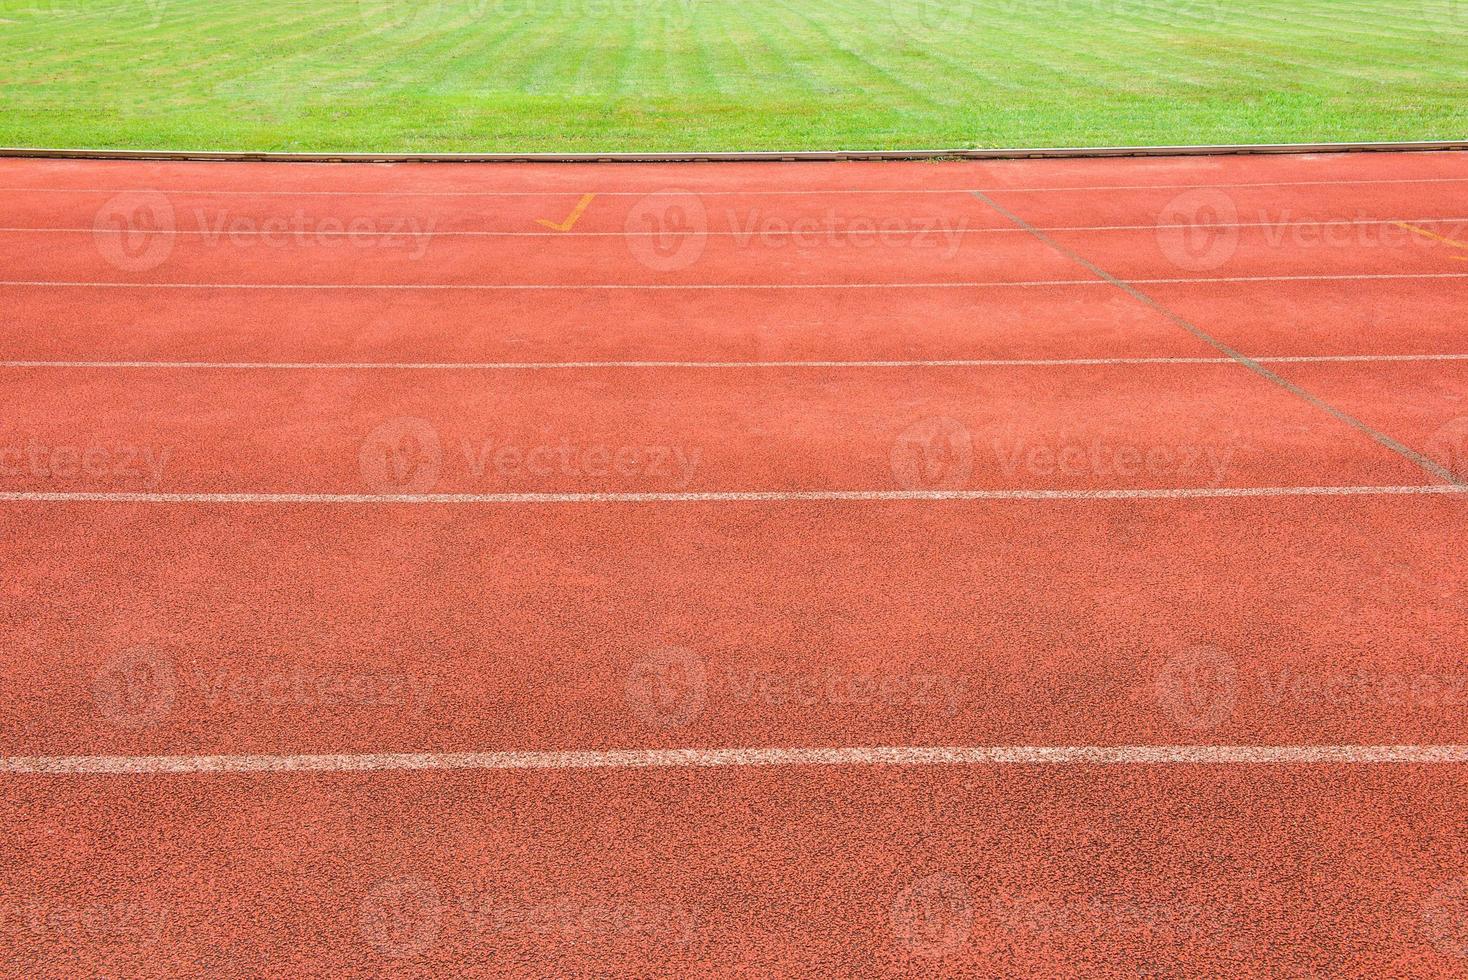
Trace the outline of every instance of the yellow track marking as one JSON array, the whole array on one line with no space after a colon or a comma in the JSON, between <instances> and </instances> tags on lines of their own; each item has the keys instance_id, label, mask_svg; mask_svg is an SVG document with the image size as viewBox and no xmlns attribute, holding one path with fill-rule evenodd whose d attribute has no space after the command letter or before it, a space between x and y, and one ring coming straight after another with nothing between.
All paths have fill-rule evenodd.
<instances>
[{"instance_id":1,"label":"yellow track marking","mask_svg":"<svg viewBox=\"0 0 1468 980\"><path fill-rule=\"evenodd\" d=\"M552 222L546 219L537 219L537 223L552 230L562 232L570 231L574 226L588 207L596 195L588 193L584 195L563 222L559 223Z\"/></svg>"},{"instance_id":2,"label":"yellow track marking","mask_svg":"<svg viewBox=\"0 0 1468 980\"><path fill-rule=\"evenodd\" d=\"M1468 249L1468 244L1451 239L1406 222L1396 221L1394 225L1431 239L1459 248ZM1463 257L1453 256L1456 260Z\"/></svg>"}]
</instances>

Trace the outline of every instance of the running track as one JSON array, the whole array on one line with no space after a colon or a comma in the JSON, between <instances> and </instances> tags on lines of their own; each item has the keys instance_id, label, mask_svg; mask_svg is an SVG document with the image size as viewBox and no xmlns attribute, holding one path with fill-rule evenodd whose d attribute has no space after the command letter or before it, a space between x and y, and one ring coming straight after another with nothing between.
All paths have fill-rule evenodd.
<instances>
[{"instance_id":1,"label":"running track","mask_svg":"<svg viewBox=\"0 0 1468 980\"><path fill-rule=\"evenodd\" d=\"M926 164L371 166L0 161L0 540L4 541L0 722L0 970L9 975L627 975L1464 976L1468 967L1468 686L1463 521L1468 512L1468 156L1377 155Z\"/></svg>"}]
</instances>

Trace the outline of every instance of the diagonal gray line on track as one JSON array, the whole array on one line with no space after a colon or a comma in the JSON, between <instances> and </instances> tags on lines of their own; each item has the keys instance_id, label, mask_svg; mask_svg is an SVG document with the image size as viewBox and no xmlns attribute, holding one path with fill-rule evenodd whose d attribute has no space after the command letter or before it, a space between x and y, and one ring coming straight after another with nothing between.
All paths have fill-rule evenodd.
<instances>
[{"instance_id":1,"label":"diagonal gray line on track","mask_svg":"<svg viewBox=\"0 0 1468 980\"><path fill-rule=\"evenodd\" d=\"M1063 245L980 191L973 191L973 196L1053 250L1161 314L1200 340L1246 367L1264 379L1367 436L1380 445L1396 453L1445 483L1463 485L1454 473L1395 439L1336 407L1233 348L1130 283L1118 278L1088 259Z\"/></svg>"}]
</instances>

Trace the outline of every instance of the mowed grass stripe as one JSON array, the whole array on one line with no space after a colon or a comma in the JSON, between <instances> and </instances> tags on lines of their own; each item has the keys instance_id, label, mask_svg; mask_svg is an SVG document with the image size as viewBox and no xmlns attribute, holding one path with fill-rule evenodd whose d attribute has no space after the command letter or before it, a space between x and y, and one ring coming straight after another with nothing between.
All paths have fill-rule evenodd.
<instances>
[{"instance_id":1,"label":"mowed grass stripe","mask_svg":"<svg viewBox=\"0 0 1468 980\"><path fill-rule=\"evenodd\" d=\"M774 0L754 5L711 0L170 0L0 0L0 85L6 93L0 145L353 150L681 150L1237 142L1456 138L1468 130L1468 100L1462 100L1460 66L1468 62L1468 8L1454 0L1263 0L1245 5L1221 0Z\"/></svg>"}]
</instances>

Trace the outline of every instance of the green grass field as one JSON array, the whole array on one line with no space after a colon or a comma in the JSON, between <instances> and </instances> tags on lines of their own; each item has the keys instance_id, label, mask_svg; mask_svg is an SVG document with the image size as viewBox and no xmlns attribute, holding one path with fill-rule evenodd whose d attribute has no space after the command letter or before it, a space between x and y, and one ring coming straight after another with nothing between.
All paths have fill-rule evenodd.
<instances>
[{"instance_id":1,"label":"green grass field","mask_svg":"<svg viewBox=\"0 0 1468 980\"><path fill-rule=\"evenodd\" d=\"M0 144L17 146L309 150L625 150L877 148L1315 141L1468 137L1468 0L126 0L0 0Z\"/></svg>"}]
</instances>

